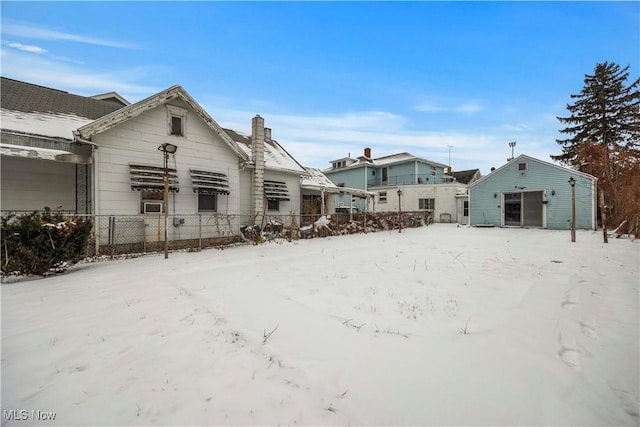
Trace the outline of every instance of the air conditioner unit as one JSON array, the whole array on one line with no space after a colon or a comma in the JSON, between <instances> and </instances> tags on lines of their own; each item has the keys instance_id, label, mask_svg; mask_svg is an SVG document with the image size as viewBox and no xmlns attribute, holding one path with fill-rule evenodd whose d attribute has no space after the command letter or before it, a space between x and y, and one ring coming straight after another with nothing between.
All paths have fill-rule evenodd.
<instances>
[{"instance_id":1,"label":"air conditioner unit","mask_svg":"<svg viewBox=\"0 0 640 427\"><path fill-rule=\"evenodd\" d=\"M163 213L163 202L144 202L143 211L145 213Z\"/></svg>"}]
</instances>

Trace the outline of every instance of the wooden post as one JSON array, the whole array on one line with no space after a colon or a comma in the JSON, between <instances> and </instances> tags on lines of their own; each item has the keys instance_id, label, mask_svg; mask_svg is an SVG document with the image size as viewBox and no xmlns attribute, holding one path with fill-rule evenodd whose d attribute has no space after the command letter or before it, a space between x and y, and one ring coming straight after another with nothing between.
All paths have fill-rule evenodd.
<instances>
[{"instance_id":1,"label":"wooden post","mask_svg":"<svg viewBox=\"0 0 640 427\"><path fill-rule=\"evenodd\" d=\"M599 191L599 198L601 213L603 236L604 243L608 243L607 225L606 218L606 207L604 201L604 195L602 191Z\"/></svg>"}]
</instances>

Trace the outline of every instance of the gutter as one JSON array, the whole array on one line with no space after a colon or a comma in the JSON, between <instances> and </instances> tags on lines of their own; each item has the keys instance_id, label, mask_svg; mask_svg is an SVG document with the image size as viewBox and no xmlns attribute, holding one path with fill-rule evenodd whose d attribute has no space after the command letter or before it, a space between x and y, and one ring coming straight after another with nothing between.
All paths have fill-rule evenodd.
<instances>
[{"instance_id":1,"label":"gutter","mask_svg":"<svg viewBox=\"0 0 640 427\"><path fill-rule=\"evenodd\" d=\"M93 148L98 149L98 145L95 143L91 141L84 139L81 137L79 132L77 131L73 131L74 137L74 142L75 142L92 146Z\"/></svg>"}]
</instances>

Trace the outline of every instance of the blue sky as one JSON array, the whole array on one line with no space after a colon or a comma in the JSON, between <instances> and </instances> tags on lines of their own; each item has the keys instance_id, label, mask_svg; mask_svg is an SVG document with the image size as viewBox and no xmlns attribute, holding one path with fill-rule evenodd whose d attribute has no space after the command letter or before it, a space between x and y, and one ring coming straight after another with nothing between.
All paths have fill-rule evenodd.
<instances>
[{"instance_id":1,"label":"blue sky","mask_svg":"<svg viewBox=\"0 0 640 427\"><path fill-rule=\"evenodd\" d=\"M115 90L133 103L176 84L182 85L221 126L249 133L251 118L260 113L277 140L303 165L326 169L334 159L362 155L364 147L371 147L374 158L404 151L445 164L450 160L454 170L480 168L483 175L505 163L511 152L507 142L516 141L515 154L527 154L550 162L549 155L561 153L556 139L562 126L555 116L567 116L566 104L583 88L584 75L592 73L597 63L607 61L630 66L630 83L640 74L640 2L24 2L2 1L1 6L1 75L86 96Z\"/></svg>"}]
</instances>

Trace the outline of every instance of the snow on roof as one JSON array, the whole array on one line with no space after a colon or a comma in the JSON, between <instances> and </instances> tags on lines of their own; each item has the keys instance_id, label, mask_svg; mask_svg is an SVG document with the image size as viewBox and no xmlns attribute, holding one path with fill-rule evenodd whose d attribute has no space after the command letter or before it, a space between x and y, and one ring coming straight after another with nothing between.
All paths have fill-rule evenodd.
<instances>
[{"instance_id":1,"label":"snow on roof","mask_svg":"<svg viewBox=\"0 0 640 427\"><path fill-rule=\"evenodd\" d=\"M92 122L93 120L81 117L71 114L63 114L36 112L29 113L4 109L0 109L0 116L1 120L0 127L4 130L8 130L50 137L63 138L73 140L73 131L83 126Z\"/></svg>"},{"instance_id":2,"label":"snow on roof","mask_svg":"<svg viewBox=\"0 0 640 427\"><path fill-rule=\"evenodd\" d=\"M54 149L49 149L37 147L27 147L19 145L0 143L0 154L7 156L31 158L37 158L45 160L56 160L56 156L63 155L70 155L74 154L67 151Z\"/></svg>"},{"instance_id":3,"label":"snow on roof","mask_svg":"<svg viewBox=\"0 0 640 427\"><path fill-rule=\"evenodd\" d=\"M292 172L304 174L307 171L275 140L265 141L264 148L265 167L268 169ZM228 129L223 129L251 159L251 138L243 133Z\"/></svg>"},{"instance_id":4,"label":"snow on roof","mask_svg":"<svg viewBox=\"0 0 640 427\"><path fill-rule=\"evenodd\" d=\"M302 178L301 183L302 186L309 186L332 187L337 187L332 181L328 179L320 169L307 167L305 168L309 175Z\"/></svg>"}]
</instances>

